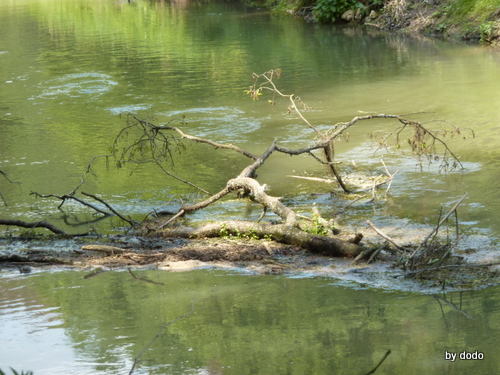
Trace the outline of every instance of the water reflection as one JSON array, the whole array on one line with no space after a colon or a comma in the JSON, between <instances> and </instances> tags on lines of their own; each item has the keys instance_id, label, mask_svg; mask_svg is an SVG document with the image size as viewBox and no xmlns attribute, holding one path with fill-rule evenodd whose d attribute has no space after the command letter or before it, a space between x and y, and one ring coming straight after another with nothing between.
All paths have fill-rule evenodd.
<instances>
[{"instance_id":1,"label":"water reflection","mask_svg":"<svg viewBox=\"0 0 500 375\"><path fill-rule=\"evenodd\" d=\"M0 368L12 367L34 370L39 373L94 373L119 374L130 370L134 359L159 332L161 326L189 312L195 298L195 313L167 326L154 343L140 358L136 373L163 374L211 373L236 374L349 374L366 373L374 367L389 348L392 352L379 371L386 374L444 374L492 374L500 364L495 348L500 338L498 287L492 287L482 291L444 293L425 295L403 292L340 286L331 278L294 278L266 276L252 276L220 271L195 271L184 273L136 270L136 275L157 283L145 283L131 277L125 272L108 272L87 280L83 280L84 272L36 273L25 278L4 273L0 279L0 286L4 292L0 309L0 334L4 349L0 355ZM482 353L484 360L445 360L446 352L459 354L465 351Z\"/></svg>"}]
</instances>

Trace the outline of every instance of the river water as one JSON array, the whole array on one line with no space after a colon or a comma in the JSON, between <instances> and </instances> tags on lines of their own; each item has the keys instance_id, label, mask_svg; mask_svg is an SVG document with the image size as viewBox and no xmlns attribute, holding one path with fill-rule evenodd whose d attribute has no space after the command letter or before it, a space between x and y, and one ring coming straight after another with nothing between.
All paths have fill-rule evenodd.
<instances>
[{"instance_id":1,"label":"river water","mask_svg":"<svg viewBox=\"0 0 500 375\"><path fill-rule=\"evenodd\" d=\"M243 91L253 83L251 74L279 68L284 72L277 83L283 92L297 94L312 108L304 115L321 129L365 113L415 114L408 116L436 128L457 126L462 132L448 142L466 168L442 174L437 166L422 166L408 153L379 152L370 134L378 130L388 131L398 124L390 121L369 121L351 129L348 142L337 143L336 150L342 174L364 171L371 175L383 174L382 157L391 172L399 170L388 199L370 204L360 200L342 219L364 231L367 217L377 224L415 227L435 223L441 205L448 207L467 191L468 196L458 212L463 231L478 238L488 238L490 258L500 233L498 189L500 101L500 51L384 32L374 29L311 24L233 2L70 0L22 0L0 3L0 167L14 184L0 176L0 191L6 203L1 206L1 217L31 221L47 219L71 234L95 229L105 233L120 231L124 224L115 218L98 221L91 211L71 201L58 210L58 200L36 198L32 193L64 195L76 188L91 157L108 154L115 136L127 123L127 112L162 124L184 117L186 133L234 144L260 155L276 137L282 144L296 148L311 143L315 136L295 116L287 115L285 99L269 105L269 95L254 103ZM148 277L166 285L141 284L122 271L84 280L81 273L70 271L23 276L1 273L0 340L0 368L12 367L42 373L123 373L164 323L188 312L195 298L195 313L169 326L141 361L136 373L179 374L338 374L367 373L389 349L393 351L379 371L386 374L421 373L491 374L500 366L495 355L499 334L496 286L482 291L436 295L374 289L318 277L253 276L225 271L198 271L184 274L144 271ZM189 202L201 197L164 174L153 163L129 164L118 170L103 158L96 161L81 190L101 196L118 210L139 220L153 209L178 209L180 197ZM273 156L259 172L259 181L270 185L270 192L303 213L316 201L323 216L330 217L347 202L329 193L333 186L294 179L288 175L325 177L325 170L309 157ZM210 191L217 191L250 162L239 155L187 142L168 170ZM234 201L191 216L194 221L213 217L256 219L261 211L242 202ZM445 352L484 352L484 360L445 361ZM1 228L7 236L14 228Z\"/></svg>"}]
</instances>

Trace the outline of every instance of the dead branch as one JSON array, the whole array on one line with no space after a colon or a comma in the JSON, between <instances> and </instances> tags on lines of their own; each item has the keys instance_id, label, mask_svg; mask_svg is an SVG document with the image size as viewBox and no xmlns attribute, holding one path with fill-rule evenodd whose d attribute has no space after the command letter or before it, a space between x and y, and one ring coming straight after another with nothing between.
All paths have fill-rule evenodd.
<instances>
[{"instance_id":1,"label":"dead branch","mask_svg":"<svg viewBox=\"0 0 500 375\"><path fill-rule=\"evenodd\" d=\"M83 195L90 197L105 205L110 211L124 221L125 221L130 224L128 225L134 226L140 223L137 222L129 218L128 219L119 213L110 205L101 198L98 197L94 195L88 193L82 192Z\"/></svg>"},{"instance_id":2,"label":"dead branch","mask_svg":"<svg viewBox=\"0 0 500 375\"><path fill-rule=\"evenodd\" d=\"M186 213L204 208L220 199L231 192L241 189L248 192L252 200L261 204L280 216L288 225L295 225L296 221L296 217L295 212L287 207L276 198L270 196L265 193L265 186L260 185L256 180L248 177L239 177L228 181L226 187L216 194L205 200L192 205L182 207L176 215L169 219L159 226L159 229L163 229L172 222Z\"/></svg>"},{"instance_id":3,"label":"dead branch","mask_svg":"<svg viewBox=\"0 0 500 375\"><path fill-rule=\"evenodd\" d=\"M55 198L61 200L61 202L58 208L61 209L62 205L68 200L74 200L83 205L91 208L97 212L98 212L106 216L110 216L112 215L108 212L102 210L96 206L70 194L66 195L66 194L61 196L53 194L44 195L36 192L31 192L30 195L35 195L36 197L45 198Z\"/></svg>"},{"instance_id":4,"label":"dead branch","mask_svg":"<svg viewBox=\"0 0 500 375\"><path fill-rule=\"evenodd\" d=\"M347 209L355 203L362 199L366 197L365 195L362 195L353 200L347 204L340 210L335 213L335 216L338 217L342 215L343 213L347 211Z\"/></svg>"},{"instance_id":5,"label":"dead branch","mask_svg":"<svg viewBox=\"0 0 500 375\"><path fill-rule=\"evenodd\" d=\"M383 246L380 246L372 253L367 261L368 264L372 263L375 259L378 254L385 248L385 245L381 245Z\"/></svg>"},{"instance_id":6,"label":"dead branch","mask_svg":"<svg viewBox=\"0 0 500 375\"><path fill-rule=\"evenodd\" d=\"M26 228L32 229L39 228L43 228L47 229L56 234L63 235L67 235L67 233L45 220L40 221L36 222L27 222L20 220L0 219L0 225L13 226L21 227Z\"/></svg>"},{"instance_id":7,"label":"dead branch","mask_svg":"<svg viewBox=\"0 0 500 375\"><path fill-rule=\"evenodd\" d=\"M159 161L155 159L155 163L159 166L162 171L169 176L190 186L204 193L204 194L211 195L211 193L204 189L198 186L193 183L173 174L166 169Z\"/></svg>"},{"instance_id":8,"label":"dead branch","mask_svg":"<svg viewBox=\"0 0 500 375\"><path fill-rule=\"evenodd\" d=\"M332 139L328 144L323 147L323 151L326 162L332 174L336 178L338 183L345 193L349 193L351 192L347 187L344 182L334 163L334 140ZM327 137L323 136L323 140Z\"/></svg>"},{"instance_id":9,"label":"dead branch","mask_svg":"<svg viewBox=\"0 0 500 375\"><path fill-rule=\"evenodd\" d=\"M395 175L401 170L396 170L392 175L389 171L386 165L383 160L382 158L381 161L381 162L383 165L387 175L389 177L389 181L385 194L386 197L392 185L393 180Z\"/></svg>"},{"instance_id":10,"label":"dead branch","mask_svg":"<svg viewBox=\"0 0 500 375\"><path fill-rule=\"evenodd\" d=\"M180 128L166 125L160 126L155 125L150 122L145 121L140 119L132 114L128 114L133 118L142 126L145 128L149 128L157 134L163 130L167 130L176 132L180 135L181 139L187 139L198 143L202 143L210 145L217 149L229 149L238 152L251 159L256 160L258 157L238 147L231 144L224 144L216 142L195 136L184 133Z\"/></svg>"},{"instance_id":11,"label":"dead branch","mask_svg":"<svg viewBox=\"0 0 500 375\"><path fill-rule=\"evenodd\" d=\"M408 267L410 263L411 263L415 256L423 247L427 246L427 243L431 237L436 236L443 223L453 214L454 214L458 207L463 201L466 198L467 194L466 192L453 206L443 218L439 222L437 225L413 252L408 259L404 267ZM458 232L457 235L458 237Z\"/></svg>"},{"instance_id":12,"label":"dead branch","mask_svg":"<svg viewBox=\"0 0 500 375\"><path fill-rule=\"evenodd\" d=\"M448 249L447 250L439 260L437 263L437 266L441 265L446 258L448 258L448 257L453 249L455 249L458 244L462 239L465 235L466 234L461 234L456 240L453 244L446 244L448 245Z\"/></svg>"},{"instance_id":13,"label":"dead branch","mask_svg":"<svg viewBox=\"0 0 500 375\"><path fill-rule=\"evenodd\" d=\"M373 369L365 375L370 375L375 373L376 371L385 360L391 353L391 352L390 348L385 354L383 357L375 367L374 369Z\"/></svg>"},{"instance_id":14,"label":"dead branch","mask_svg":"<svg viewBox=\"0 0 500 375\"><path fill-rule=\"evenodd\" d=\"M405 252L408 250L398 244L390 237L384 233L379 229L369 220L367 220L366 223L379 235L388 241L396 247L396 248Z\"/></svg>"},{"instance_id":15,"label":"dead branch","mask_svg":"<svg viewBox=\"0 0 500 375\"><path fill-rule=\"evenodd\" d=\"M275 139L274 139L270 147L259 157L255 159L255 162L248 166L240 173L238 177L252 177L256 176L256 171L270 156L276 149L276 144L277 140Z\"/></svg>"},{"instance_id":16,"label":"dead branch","mask_svg":"<svg viewBox=\"0 0 500 375\"><path fill-rule=\"evenodd\" d=\"M383 245L373 248L366 249L360 252L360 254L355 258L351 264L351 265L355 265L360 263L362 260L367 259L366 263L370 264L382 250L384 250L387 244L383 244Z\"/></svg>"},{"instance_id":17,"label":"dead branch","mask_svg":"<svg viewBox=\"0 0 500 375\"><path fill-rule=\"evenodd\" d=\"M13 181L8 177L7 173L1 170L0 171L0 175L1 175L10 183L20 184L22 183L17 181Z\"/></svg>"},{"instance_id":18,"label":"dead branch","mask_svg":"<svg viewBox=\"0 0 500 375\"><path fill-rule=\"evenodd\" d=\"M256 171L276 149L276 139L268 149L261 156L257 158L255 162L248 166L241 172L237 178L228 181L225 188L203 201L192 205L182 207L178 213L159 226L159 229L162 229L175 220L186 213L204 208L220 199L231 192L240 189L246 192L249 197L254 201L263 205L278 215L289 225L295 225L296 221L296 216L293 211L280 202L278 198L272 197L265 193L266 185L261 185L254 179L248 176L256 176Z\"/></svg>"},{"instance_id":19,"label":"dead branch","mask_svg":"<svg viewBox=\"0 0 500 375\"><path fill-rule=\"evenodd\" d=\"M86 177L89 173L93 175L95 179L97 179L97 175L95 173L92 169L92 166L96 160L102 158L106 158L106 160L109 160L107 159L113 155L100 155L94 157L90 159L84 172L81 177L80 181L78 184L71 192L66 195L66 197L70 197L74 195L78 190L85 182ZM85 203L80 202L80 203L85 204ZM100 211L96 209L96 211L98 211L99 212ZM100 212L103 213L105 212Z\"/></svg>"}]
</instances>

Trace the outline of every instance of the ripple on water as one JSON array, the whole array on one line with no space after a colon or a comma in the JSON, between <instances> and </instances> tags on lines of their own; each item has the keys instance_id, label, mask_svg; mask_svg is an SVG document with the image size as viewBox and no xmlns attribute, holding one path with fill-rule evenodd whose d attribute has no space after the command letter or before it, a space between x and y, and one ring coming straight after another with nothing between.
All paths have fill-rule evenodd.
<instances>
[{"instance_id":1,"label":"ripple on water","mask_svg":"<svg viewBox=\"0 0 500 375\"><path fill-rule=\"evenodd\" d=\"M109 108L107 109L114 115L119 115L123 113L135 113L139 111L144 111L149 110L152 106L152 104L142 103L144 104L136 104L126 105Z\"/></svg>"},{"instance_id":2,"label":"ripple on water","mask_svg":"<svg viewBox=\"0 0 500 375\"><path fill-rule=\"evenodd\" d=\"M215 138L223 136L224 142L244 141L248 139L247 135L256 131L262 126L262 119L246 116L244 111L236 108L222 106L220 107L211 107L193 108L184 110L170 111L161 114L170 117L175 117L186 116L186 120L189 124L189 130L193 129L193 133L200 137L204 137L214 140Z\"/></svg>"},{"instance_id":3,"label":"ripple on water","mask_svg":"<svg viewBox=\"0 0 500 375\"><path fill-rule=\"evenodd\" d=\"M90 72L81 73L67 74L59 78L53 79L40 83L39 86L44 90L40 95L36 96L41 99L55 99L62 96L73 97L92 96L93 98L109 91L119 83L113 81L109 75L100 73Z\"/></svg>"}]
</instances>

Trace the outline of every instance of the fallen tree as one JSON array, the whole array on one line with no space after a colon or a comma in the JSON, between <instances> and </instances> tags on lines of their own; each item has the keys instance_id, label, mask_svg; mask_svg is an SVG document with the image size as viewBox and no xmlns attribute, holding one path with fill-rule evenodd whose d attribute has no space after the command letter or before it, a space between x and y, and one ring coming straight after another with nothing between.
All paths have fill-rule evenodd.
<instances>
[{"instance_id":1,"label":"fallen tree","mask_svg":"<svg viewBox=\"0 0 500 375\"><path fill-rule=\"evenodd\" d=\"M181 228L163 229L159 234L164 237L197 238L224 237L229 236L259 239L265 238L282 243L297 246L314 253L335 257L355 257L360 253L361 249L359 243L362 238L358 236L348 241L339 239L334 236L315 235L289 225L283 224L278 224L256 223L240 221L227 221L207 224L197 228Z\"/></svg>"},{"instance_id":2,"label":"fallen tree","mask_svg":"<svg viewBox=\"0 0 500 375\"><path fill-rule=\"evenodd\" d=\"M334 256L356 257L362 253L359 236L351 240L340 239L333 234L338 232L333 217L326 221L314 207L310 216L299 215L279 198L269 194L267 185L258 180L258 170L273 154L280 153L292 156L307 155L326 167L338 187L347 195L355 190L347 185L335 159L335 143L345 137L348 129L374 119L384 119L396 122L396 126L389 132L372 132L372 136L382 148L403 149L406 145L419 161L440 162L440 167L444 170L463 167L461 163L443 139L465 131L449 124L436 130L406 116L389 114L371 114L353 117L350 121L337 123L325 131L321 131L307 120L304 113L309 109L300 98L293 94L284 94L276 87L275 80L281 77L281 69L275 69L262 74L253 74L253 84L245 91L253 100L257 100L267 92L273 96L267 101L274 106L278 98L284 98L289 103L287 113L293 114L311 130L313 135L310 143L298 148L284 147L277 137L259 157L235 145L215 141L186 133L182 127L185 123L183 119L174 119L160 126L149 119L142 119L134 114L127 114L127 123L114 139L110 154L96 157L90 161L77 187L67 194L61 195L32 193L41 198L60 199L60 208L67 200L73 200L106 216L115 214L135 228L142 226L139 222L121 214L99 197L79 191L87 175L92 173L92 164L100 159L113 160L118 169L130 163L140 165L148 161L155 163L164 173L208 197L195 203L186 204L181 200L179 209L166 219L142 222L143 233L151 235L182 237L186 238L220 236L224 232L230 233L253 232L257 238L269 238L279 242L296 245L313 252ZM211 194L207 189L171 172L170 166L176 156L185 152L186 141L237 153L251 161L236 177L221 182L220 191ZM240 198L262 205L263 213L257 222L218 222L191 229L180 229L175 225L178 219L192 212L203 209L234 193ZM385 177L375 180L369 190L373 198L377 187L384 185L391 186L393 176L398 172L390 173L384 163ZM280 217L280 224L260 223L263 216L270 211ZM77 194L96 200L105 206L105 211L77 196ZM16 224L10 220L10 225Z\"/></svg>"}]
</instances>

